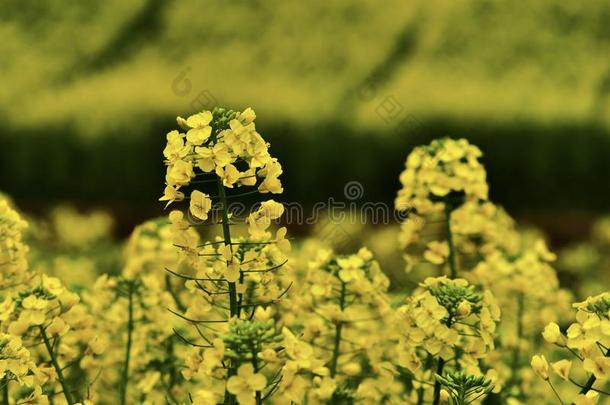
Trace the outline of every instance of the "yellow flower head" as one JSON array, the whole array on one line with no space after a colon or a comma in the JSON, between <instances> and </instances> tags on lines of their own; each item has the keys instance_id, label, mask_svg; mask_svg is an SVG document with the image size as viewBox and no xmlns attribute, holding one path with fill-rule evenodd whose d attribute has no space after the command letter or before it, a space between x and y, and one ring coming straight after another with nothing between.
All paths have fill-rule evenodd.
<instances>
[{"instance_id":1,"label":"yellow flower head","mask_svg":"<svg viewBox=\"0 0 610 405\"><path fill-rule=\"evenodd\" d=\"M470 144L465 139L455 140L447 138L435 140L429 145L415 148L407 158L404 171L400 174L400 180L403 187L399 192L395 202L396 208L400 210L415 208L420 215L440 211L443 202L448 203L447 198L455 200L458 196L466 200L486 200L488 196L488 189L485 170L478 159L482 156L481 152L477 147ZM451 205L460 205L461 201L451 201Z\"/></svg>"},{"instance_id":2,"label":"yellow flower head","mask_svg":"<svg viewBox=\"0 0 610 405\"><path fill-rule=\"evenodd\" d=\"M268 153L268 145L256 130L255 123L256 114L249 108L240 113L216 107L213 111L205 111L192 115L185 119L178 117L176 122L187 134L172 130L167 136L167 144L163 152L167 167L165 192L159 200L171 202L183 200L184 196L180 189L190 184L194 177L214 172L220 179L224 187L255 186L258 178L262 179L257 190L262 193L282 193L282 187L279 178L282 172L281 164ZM191 207L196 218L206 217L209 202L196 193L194 203L191 195Z\"/></svg>"}]
</instances>

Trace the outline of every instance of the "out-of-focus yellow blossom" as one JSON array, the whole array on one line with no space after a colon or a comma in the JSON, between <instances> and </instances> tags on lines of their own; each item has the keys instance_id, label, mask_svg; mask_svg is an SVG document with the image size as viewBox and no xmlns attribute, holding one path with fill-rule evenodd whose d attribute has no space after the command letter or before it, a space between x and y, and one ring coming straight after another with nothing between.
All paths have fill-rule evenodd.
<instances>
[{"instance_id":1,"label":"out-of-focus yellow blossom","mask_svg":"<svg viewBox=\"0 0 610 405\"><path fill-rule=\"evenodd\" d=\"M415 209L418 215L442 211L443 199L454 193L463 193L465 200L479 199L487 200L488 189L485 170L478 159L483 155L476 146L470 144L464 139L455 140L447 138L432 141L430 145L417 147L408 156L405 165L405 169L400 176L400 181L403 187L399 192L394 204L399 210Z\"/></svg>"},{"instance_id":2,"label":"out-of-focus yellow blossom","mask_svg":"<svg viewBox=\"0 0 610 405\"><path fill-rule=\"evenodd\" d=\"M179 375L177 354L174 348L172 327L178 327L180 321L166 309L175 307L175 300L166 289L165 279L162 274L163 270L155 258L163 259L163 244L156 242L155 246L160 250L150 250L138 245L143 241L138 238L150 238L154 241L154 233L148 235L145 224L130 241L130 248L136 248L135 252L127 249L127 266L125 270L132 272L134 278L117 278L105 276L100 277L90 291L83 295L83 302L97 318L86 351L94 356L87 364L91 372L91 378L97 377L99 390L111 390L120 384L121 375L115 370L121 370L123 366L128 324L129 294L133 302L133 330L131 334L131 348L129 381L130 389L127 398L138 398L153 402L176 390L183 380L169 375ZM129 252L133 253L137 252L148 253L149 256L133 256L133 263ZM159 364L165 364L162 369L157 368Z\"/></svg>"},{"instance_id":3,"label":"out-of-focus yellow blossom","mask_svg":"<svg viewBox=\"0 0 610 405\"><path fill-rule=\"evenodd\" d=\"M498 250L488 255L476 265L469 277L472 282L477 282L490 289L501 301L502 305L509 305L520 295L524 296L528 305L534 305L538 307L556 307L558 311L567 307L566 299L569 299L569 294L560 290L557 275L550 263L554 258L548 251L543 241L538 240L531 246L525 247L518 252L511 254Z\"/></svg>"},{"instance_id":4,"label":"out-of-focus yellow blossom","mask_svg":"<svg viewBox=\"0 0 610 405\"><path fill-rule=\"evenodd\" d=\"M52 320L51 324L47 327L47 332L52 336L65 334L69 329L69 325L62 319L59 317L57 317Z\"/></svg>"},{"instance_id":5,"label":"out-of-focus yellow blossom","mask_svg":"<svg viewBox=\"0 0 610 405\"><path fill-rule=\"evenodd\" d=\"M529 359L537 352L536 343L541 330L547 322L559 320L569 311L570 293L560 288L556 271L551 265L556 256L550 252L541 238L518 232L511 225L507 229L507 235L515 240L509 244L495 243L488 245L489 249L484 251L480 260L466 276L470 281L481 285L492 292L503 309L503 317L497 340L497 351L488 359L488 363L499 372L498 384L504 385L506 397L521 397L534 388L538 393L529 392L532 397L545 392L544 384L535 387L525 379L528 372ZM558 326L554 324L547 327L544 333L545 339L561 342L562 338Z\"/></svg>"},{"instance_id":6,"label":"out-of-focus yellow blossom","mask_svg":"<svg viewBox=\"0 0 610 405\"><path fill-rule=\"evenodd\" d=\"M247 363L240 366L237 371L237 375L230 377L227 382L227 387L228 391L236 396L239 404L246 405L256 404L255 393L264 389L266 385L266 379L264 375L255 372L252 364Z\"/></svg>"},{"instance_id":7,"label":"out-of-focus yellow blossom","mask_svg":"<svg viewBox=\"0 0 610 405\"><path fill-rule=\"evenodd\" d=\"M430 262L434 264L440 264L444 263L447 258L449 254L449 248L446 242L432 241L427 244L427 249L424 253L424 258Z\"/></svg>"},{"instance_id":8,"label":"out-of-focus yellow blossom","mask_svg":"<svg viewBox=\"0 0 610 405\"><path fill-rule=\"evenodd\" d=\"M86 247L109 237L115 222L110 215L103 211L94 211L87 213L80 213L72 207L68 206L59 206L52 211L50 218L51 225L54 233L54 241L59 244L69 247Z\"/></svg>"},{"instance_id":9,"label":"out-of-focus yellow blossom","mask_svg":"<svg viewBox=\"0 0 610 405\"><path fill-rule=\"evenodd\" d=\"M26 347L24 347L21 338L14 336L10 334L0 333L0 379L3 379L7 385L9 381L15 381L22 385L28 386L33 389L43 382L41 373L34 361L34 358Z\"/></svg>"},{"instance_id":10,"label":"out-of-focus yellow blossom","mask_svg":"<svg viewBox=\"0 0 610 405\"><path fill-rule=\"evenodd\" d=\"M26 281L29 277L27 270L27 259L28 247L23 241L23 234L27 227L27 223L21 217L9 204L8 201L0 197L0 294L4 294L3 290L18 286Z\"/></svg>"},{"instance_id":11,"label":"out-of-focus yellow blossom","mask_svg":"<svg viewBox=\"0 0 610 405\"><path fill-rule=\"evenodd\" d=\"M218 395L211 391L201 389L195 391L192 395L192 401L193 405L217 405L221 399Z\"/></svg>"}]
</instances>

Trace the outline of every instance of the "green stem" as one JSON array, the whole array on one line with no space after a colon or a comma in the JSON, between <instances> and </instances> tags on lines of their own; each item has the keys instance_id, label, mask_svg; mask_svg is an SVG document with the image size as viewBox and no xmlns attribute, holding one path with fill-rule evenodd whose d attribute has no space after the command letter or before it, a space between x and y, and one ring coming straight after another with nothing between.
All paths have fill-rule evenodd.
<instances>
[{"instance_id":1,"label":"green stem","mask_svg":"<svg viewBox=\"0 0 610 405\"><path fill-rule=\"evenodd\" d=\"M592 374L580 391L579 393L583 395L587 394L592 388L595 382L596 382L596 378L594 374ZM609 357L610 355L610 349L607 349L609 350L605 353L605 357Z\"/></svg>"},{"instance_id":2,"label":"green stem","mask_svg":"<svg viewBox=\"0 0 610 405\"><path fill-rule=\"evenodd\" d=\"M550 379L547 379L547 382L551 388L554 394L559 401L561 405L564 405L564 403L559 394L554 387L551 382Z\"/></svg>"},{"instance_id":3,"label":"green stem","mask_svg":"<svg viewBox=\"0 0 610 405\"><path fill-rule=\"evenodd\" d=\"M181 312L185 312L187 308L185 306L181 301L176 291L174 291L170 275L168 274L167 273L165 277L166 289L169 293L177 307Z\"/></svg>"},{"instance_id":4,"label":"green stem","mask_svg":"<svg viewBox=\"0 0 610 405\"><path fill-rule=\"evenodd\" d=\"M458 405L465 405L466 403L466 391L463 386L460 388L458 399Z\"/></svg>"},{"instance_id":5,"label":"green stem","mask_svg":"<svg viewBox=\"0 0 610 405\"><path fill-rule=\"evenodd\" d=\"M220 177L217 177L217 182L220 202L222 210L222 224L224 243L227 246L232 250L232 244L228 213L228 207L225 189ZM230 311L230 318L239 317L239 313L238 296L235 282L228 282ZM238 365L235 360L230 360L228 371L228 377L235 375L237 371ZM225 398L224 403L228 405L235 404L237 399L225 389Z\"/></svg>"},{"instance_id":6,"label":"green stem","mask_svg":"<svg viewBox=\"0 0 610 405\"><path fill-rule=\"evenodd\" d=\"M2 380L3 387L2 390L3 404L5 405L9 405L9 383L10 381L7 375Z\"/></svg>"},{"instance_id":7,"label":"green stem","mask_svg":"<svg viewBox=\"0 0 610 405\"><path fill-rule=\"evenodd\" d=\"M222 223L224 242L225 246L231 246L232 243L231 238L229 221L228 214L227 200L225 190L221 180L218 176L217 179L220 203L222 207ZM239 309L238 306L238 299L235 282L229 282L230 315L231 317L238 316Z\"/></svg>"},{"instance_id":8,"label":"green stem","mask_svg":"<svg viewBox=\"0 0 610 405\"><path fill-rule=\"evenodd\" d=\"M340 319L336 324L336 331L334 341L333 357L332 358L330 368L330 376L335 377L337 369L338 359L340 355L340 348L342 329L343 323ZM346 290L346 283L341 280L341 290L340 294L339 301L340 308L342 312L345 308Z\"/></svg>"},{"instance_id":9,"label":"green stem","mask_svg":"<svg viewBox=\"0 0 610 405\"><path fill-rule=\"evenodd\" d=\"M243 293L239 293L238 295L237 306L237 317L239 318L241 314L241 310L244 308L243 305ZM244 283L245 275L243 274L245 273L240 270L239 283L242 284ZM255 305L252 309L253 313L255 312L257 307ZM250 296L252 292L250 288L249 293Z\"/></svg>"},{"instance_id":10,"label":"green stem","mask_svg":"<svg viewBox=\"0 0 610 405\"><path fill-rule=\"evenodd\" d=\"M517 375L518 370L519 366L520 354L520 342L523 336L523 325L524 303L524 293L519 293L517 297L517 335L516 344L512 354L512 359L511 364L512 374L507 384L507 388L519 383Z\"/></svg>"},{"instance_id":11,"label":"green stem","mask_svg":"<svg viewBox=\"0 0 610 405\"><path fill-rule=\"evenodd\" d=\"M253 348L252 353L252 363L254 370L256 374L259 370L258 365L257 354L258 350L255 348ZM255 396L256 394L256 405L262 405L262 395L261 391L256 391Z\"/></svg>"},{"instance_id":12,"label":"green stem","mask_svg":"<svg viewBox=\"0 0 610 405\"><path fill-rule=\"evenodd\" d=\"M438 405L440 402L440 394L441 386L440 381L436 380L434 386L433 404ZM442 376L443 371L445 363L444 359L440 358L439 358L437 367L436 374Z\"/></svg>"},{"instance_id":13,"label":"green stem","mask_svg":"<svg viewBox=\"0 0 610 405\"><path fill-rule=\"evenodd\" d=\"M424 399L425 393L423 385L424 384L420 382L420 387L417 392L417 401L416 405L423 405L424 403ZM433 358L429 353L424 364L424 369L430 369Z\"/></svg>"},{"instance_id":14,"label":"green stem","mask_svg":"<svg viewBox=\"0 0 610 405\"><path fill-rule=\"evenodd\" d=\"M51 362L57 374L58 379L62 388L63 393L66 400L69 405L73 405L75 402L73 399L72 395L64 376L62 369L59 364L55 355L51 344L49 340L45 330L43 326L40 326L40 331L43 341L51 360Z\"/></svg>"},{"instance_id":15,"label":"green stem","mask_svg":"<svg viewBox=\"0 0 610 405\"><path fill-rule=\"evenodd\" d=\"M127 391L129 375L129 366L131 353L132 339L133 330L134 326L133 319L133 292L134 286L130 281L128 288L128 312L127 335L127 339L122 376L120 387L120 404L123 405L126 403Z\"/></svg>"},{"instance_id":16,"label":"green stem","mask_svg":"<svg viewBox=\"0 0 610 405\"><path fill-rule=\"evenodd\" d=\"M422 384L417 391L417 405L423 405L424 399L424 388Z\"/></svg>"},{"instance_id":17,"label":"green stem","mask_svg":"<svg viewBox=\"0 0 610 405\"><path fill-rule=\"evenodd\" d=\"M434 385L433 405L439 405L440 401L440 397L441 385L437 378ZM445 365L445 361L443 358L439 358L436 372L439 376L443 376L443 370ZM449 329L452 324L452 319L451 315L447 318L446 325Z\"/></svg>"},{"instance_id":18,"label":"green stem","mask_svg":"<svg viewBox=\"0 0 610 405\"><path fill-rule=\"evenodd\" d=\"M166 359L171 359L170 365L168 372L168 383L164 384L166 391L167 396L172 404L179 404L179 402L176 398L172 391L173 388L176 384L177 376L177 372L174 361L174 344L173 337L170 337L166 343ZM163 375L160 380L163 382Z\"/></svg>"},{"instance_id":19,"label":"green stem","mask_svg":"<svg viewBox=\"0 0 610 405\"><path fill-rule=\"evenodd\" d=\"M447 239L449 254L448 259L450 270L449 278L453 279L457 278L457 268L455 252L455 248L453 242L453 238L451 226L451 214L453 209L449 202L445 202L445 219Z\"/></svg>"}]
</instances>

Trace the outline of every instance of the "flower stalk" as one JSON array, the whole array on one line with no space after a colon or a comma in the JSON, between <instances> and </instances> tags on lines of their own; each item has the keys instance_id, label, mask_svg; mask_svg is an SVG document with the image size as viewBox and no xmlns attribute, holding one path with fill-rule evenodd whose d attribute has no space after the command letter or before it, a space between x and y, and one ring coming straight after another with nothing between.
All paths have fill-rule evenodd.
<instances>
[{"instance_id":1,"label":"flower stalk","mask_svg":"<svg viewBox=\"0 0 610 405\"><path fill-rule=\"evenodd\" d=\"M446 201L444 205L445 206L444 210L445 216L446 234L449 253L448 252L449 274L449 278L453 279L457 278L458 274L456 261L455 248L453 241L453 236L451 226L451 215L453 208L450 201Z\"/></svg>"},{"instance_id":2,"label":"flower stalk","mask_svg":"<svg viewBox=\"0 0 610 405\"><path fill-rule=\"evenodd\" d=\"M3 404L5 405L9 405L9 381L8 376L5 376L2 380L2 392Z\"/></svg>"},{"instance_id":3,"label":"flower stalk","mask_svg":"<svg viewBox=\"0 0 610 405\"><path fill-rule=\"evenodd\" d=\"M330 367L330 373L331 377L335 377L337 369L338 359L340 355L340 349L342 330L343 323L340 319L336 324L336 328L335 332L333 354ZM341 288L339 300L339 305L342 312L345 308L346 290L346 283L341 280Z\"/></svg>"},{"instance_id":4,"label":"flower stalk","mask_svg":"<svg viewBox=\"0 0 610 405\"><path fill-rule=\"evenodd\" d=\"M219 196L219 202L221 206L222 225L224 245L229 247L232 253L232 241L231 237L226 194L225 188L220 177L217 177L217 181ZM239 317L239 311L238 296L235 282L228 282L229 306L230 318ZM231 358L228 370L228 377L236 375L238 366L237 361ZM225 404L235 404L235 397L232 395L225 389Z\"/></svg>"},{"instance_id":5,"label":"flower stalk","mask_svg":"<svg viewBox=\"0 0 610 405\"><path fill-rule=\"evenodd\" d=\"M255 347L252 351L252 364L254 369L254 373L258 373L259 369L258 360L257 358L259 350ZM262 405L262 392L258 389L255 393L255 395L256 405Z\"/></svg>"},{"instance_id":6,"label":"flower stalk","mask_svg":"<svg viewBox=\"0 0 610 405\"><path fill-rule=\"evenodd\" d=\"M50 341L43 326L40 326L40 333L44 343L46 349L49 354L51 362L57 374L58 379L62 388L63 394L68 404L69 405L75 404L73 397L66 380L63 374L62 367L60 367L54 352Z\"/></svg>"},{"instance_id":7,"label":"flower stalk","mask_svg":"<svg viewBox=\"0 0 610 405\"><path fill-rule=\"evenodd\" d=\"M232 244L229 221L227 200L225 188L220 177L217 177L218 190L221 209L224 244L232 250ZM239 316L239 310L236 286L234 282L228 282L230 309L230 317Z\"/></svg>"},{"instance_id":8,"label":"flower stalk","mask_svg":"<svg viewBox=\"0 0 610 405\"><path fill-rule=\"evenodd\" d=\"M453 208L450 201L446 201L444 205L445 220L448 249L449 277L451 279L457 278L457 268L455 256L455 250L451 226L451 215ZM440 396L441 384L437 379L434 386L433 404L438 405L440 401ZM439 358L436 373L442 377L445 364L444 358ZM447 327L451 327L452 320L450 315L446 323Z\"/></svg>"},{"instance_id":9,"label":"flower stalk","mask_svg":"<svg viewBox=\"0 0 610 405\"><path fill-rule=\"evenodd\" d=\"M519 293L517 297L517 317L516 319L517 325L516 336L517 334L516 344L513 350L511 363L511 367L513 371L510 379L507 384L507 388L519 383L517 374L519 366L520 360L520 343L523 336L523 324L524 304L525 298L523 293Z\"/></svg>"},{"instance_id":10,"label":"flower stalk","mask_svg":"<svg viewBox=\"0 0 610 405\"><path fill-rule=\"evenodd\" d=\"M580 391L579 394L586 395L589 391L593 389L593 385L594 385L597 379L595 375L593 374L592 374L587 381ZM608 349L605 354L605 357L610 357L610 349Z\"/></svg>"},{"instance_id":11,"label":"flower stalk","mask_svg":"<svg viewBox=\"0 0 610 405\"><path fill-rule=\"evenodd\" d=\"M134 286L133 282L127 282L128 294L128 311L127 334L127 338L123 369L120 387L120 404L123 405L126 403L127 392L129 376L129 366L131 354L132 338L134 326L133 317L133 304Z\"/></svg>"},{"instance_id":12,"label":"flower stalk","mask_svg":"<svg viewBox=\"0 0 610 405\"><path fill-rule=\"evenodd\" d=\"M434 384L433 405L439 405L440 401L441 382L437 378ZM443 377L443 372L445 364L445 360L441 357L439 357L437 367L436 374ZM452 324L452 317L450 314L446 321L446 325L449 329Z\"/></svg>"}]
</instances>

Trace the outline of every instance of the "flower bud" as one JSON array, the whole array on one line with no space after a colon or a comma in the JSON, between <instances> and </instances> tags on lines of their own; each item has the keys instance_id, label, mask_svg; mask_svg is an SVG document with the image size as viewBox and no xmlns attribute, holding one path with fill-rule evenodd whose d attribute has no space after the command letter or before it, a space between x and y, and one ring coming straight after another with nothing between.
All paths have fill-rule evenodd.
<instances>
[{"instance_id":1,"label":"flower bud","mask_svg":"<svg viewBox=\"0 0 610 405\"><path fill-rule=\"evenodd\" d=\"M464 300L458 305L457 309L457 313L461 316L467 316L470 314L471 310L471 305L468 301Z\"/></svg>"},{"instance_id":2,"label":"flower bud","mask_svg":"<svg viewBox=\"0 0 610 405\"><path fill-rule=\"evenodd\" d=\"M548 368L549 370L549 365L544 355L534 355L531 360L531 366L534 371L544 380L549 380Z\"/></svg>"},{"instance_id":3,"label":"flower bud","mask_svg":"<svg viewBox=\"0 0 610 405\"><path fill-rule=\"evenodd\" d=\"M547 325L544 330L542 334L545 341L552 344L565 345L565 336L561 332L559 327L556 323L552 322Z\"/></svg>"}]
</instances>

